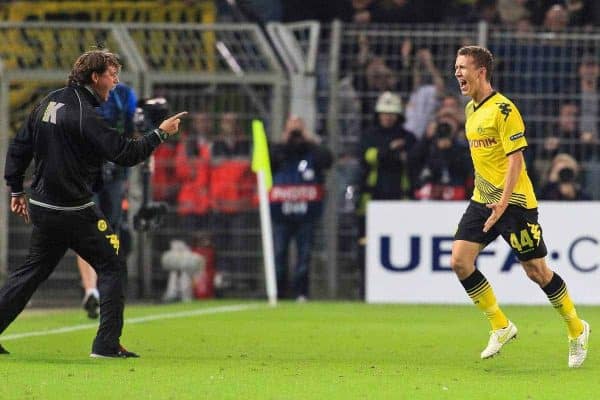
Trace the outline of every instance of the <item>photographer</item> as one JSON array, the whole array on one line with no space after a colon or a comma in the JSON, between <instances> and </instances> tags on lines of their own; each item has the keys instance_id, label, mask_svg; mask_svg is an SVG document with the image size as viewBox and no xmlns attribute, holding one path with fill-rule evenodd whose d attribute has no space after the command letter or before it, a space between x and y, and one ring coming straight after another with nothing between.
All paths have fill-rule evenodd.
<instances>
[{"instance_id":1,"label":"photographer","mask_svg":"<svg viewBox=\"0 0 600 400\"><path fill-rule=\"evenodd\" d=\"M412 173L415 184L415 198L419 199L440 200L465 200L468 195L468 184L472 175L471 163L467 148L460 143L456 138L455 126L448 121L441 120L432 122L428 125L426 133L422 139L415 147L409 158L409 169Z\"/></svg>"},{"instance_id":2,"label":"photographer","mask_svg":"<svg viewBox=\"0 0 600 400\"><path fill-rule=\"evenodd\" d=\"M549 171L546 184L542 187L541 191L540 198L544 200L569 201L582 201L591 199L589 195L582 190L578 181L580 168L576 160L572 156L562 153L555 156Z\"/></svg>"},{"instance_id":3,"label":"photographer","mask_svg":"<svg viewBox=\"0 0 600 400\"><path fill-rule=\"evenodd\" d=\"M294 296L298 301L305 301L308 296L310 258L312 252L315 225L322 215L324 196L325 171L332 165L332 156L330 151L318 143L317 138L307 131L301 118L291 115L287 120L282 142L274 145L271 150L271 162L273 178L273 186L270 192L270 197L278 291L281 298L285 298L287 293L288 250L291 241L295 239L297 250L297 260L293 278Z\"/></svg>"}]
</instances>

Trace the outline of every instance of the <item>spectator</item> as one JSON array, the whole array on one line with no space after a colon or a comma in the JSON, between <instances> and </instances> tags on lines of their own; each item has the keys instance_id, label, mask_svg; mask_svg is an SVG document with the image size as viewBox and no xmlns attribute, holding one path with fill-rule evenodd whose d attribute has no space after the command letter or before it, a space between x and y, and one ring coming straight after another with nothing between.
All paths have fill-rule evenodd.
<instances>
[{"instance_id":1,"label":"spectator","mask_svg":"<svg viewBox=\"0 0 600 400\"><path fill-rule=\"evenodd\" d=\"M600 73L600 67L595 56L591 54L588 54L583 56L578 69L579 83L578 88L579 102L581 113L579 122L580 122L579 128L581 132L587 132L591 133L593 137L597 138L598 134L598 114L600 111L600 95L598 88Z\"/></svg>"},{"instance_id":2,"label":"spectator","mask_svg":"<svg viewBox=\"0 0 600 400\"><path fill-rule=\"evenodd\" d=\"M547 176L547 181L542 188L540 198L544 200L575 201L590 200L590 196L584 192L578 182L580 170L579 164L573 157L567 154L562 153L556 155L553 160Z\"/></svg>"},{"instance_id":3,"label":"spectator","mask_svg":"<svg viewBox=\"0 0 600 400\"><path fill-rule=\"evenodd\" d=\"M175 175L175 161L176 141L166 142L164 146L159 147L152 156L152 185L153 199L159 201L163 201L171 205L175 205L179 187L178 183L171 181L170 183L168 178Z\"/></svg>"},{"instance_id":4,"label":"spectator","mask_svg":"<svg viewBox=\"0 0 600 400\"><path fill-rule=\"evenodd\" d=\"M439 107L436 113L436 118L440 119L441 118L447 117L451 118L455 121L457 130L461 129L460 127L464 125L465 119L465 114L464 109L465 105L461 103L458 97L452 94L445 94L440 101Z\"/></svg>"},{"instance_id":5,"label":"spectator","mask_svg":"<svg viewBox=\"0 0 600 400\"><path fill-rule=\"evenodd\" d=\"M594 27L600 26L600 2L591 0L588 0L586 3L585 12L583 13L585 16L585 24Z\"/></svg>"},{"instance_id":6,"label":"spectator","mask_svg":"<svg viewBox=\"0 0 600 400\"><path fill-rule=\"evenodd\" d=\"M588 26L592 25L592 12L590 5L595 1L585 0L566 0L565 3L566 10L568 14L568 22L569 26L576 27Z\"/></svg>"},{"instance_id":7,"label":"spectator","mask_svg":"<svg viewBox=\"0 0 600 400\"><path fill-rule=\"evenodd\" d=\"M152 175L151 179L152 187L152 200L165 202L171 206L175 206L178 192L179 192L179 184L172 179L175 175L175 163L176 141L167 141L164 145L160 147L155 151L151 160L151 164ZM144 101L144 106L145 112L139 114L142 115L148 113L150 117L154 119L153 115L167 113L168 107L165 97L156 97ZM141 126L149 122L141 120L136 122Z\"/></svg>"},{"instance_id":8,"label":"spectator","mask_svg":"<svg viewBox=\"0 0 600 400\"><path fill-rule=\"evenodd\" d=\"M398 85L397 77L393 70L387 65L383 57L374 57L369 60L365 69L365 74L366 86L362 88L365 94L362 105L363 114L371 114L377 100L380 94L386 91L395 91L399 88ZM367 124L372 125L371 120Z\"/></svg>"},{"instance_id":9,"label":"spectator","mask_svg":"<svg viewBox=\"0 0 600 400\"><path fill-rule=\"evenodd\" d=\"M600 96L599 86L600 66L596 56L592 54L587 54L583 56L578 69L579 82L578 87L578 97L580 110L579 125L581 145L585 147L585 154L582 175L582 181L588 189L589 187L594 199L600 198L600 192L598 188L600 185L600 142L598 134L599 130Z\"/></svg>"},{"instance_id":10,"label":"spectator","mask_svg":"<svg viewBox=\"0 0 600 400\"><path fill-rule=\"evenodd\" d=\"M209 115L204 112L196 112L191 115L191 127L181 138L175 150L175 171L177 179L180 184L180 189L177 199L178 205L177 210L182 219L182 224L186 232L192 234L198 230L208 229L208 213L210 209L209 187L210 169L210 154L211 120Z\"/></svg>"},{"instance_id":11,"label":"spectator","mask_svg":"<svg viewBox=\"0 0 600 400\"><path fill-rule=\"evenodd\" d=\"M372 47L366 34L359 34L358 39L358 52L352 66L352 82L353 90L360 96L361 112L363 119L361 127L364 130L376 123L371 119L375 104L379 95L385 91L398 92L409 92L412 84L412 64L411 55L413 47L410 39L404 39L398 50L395 42L387 47L378 42ZM399 52L399 57L391 57L394 64L377 54L394 55ZM353 49L346 50L352 53Z\"/></svg>"},{"instance_id":12,"label":"spectator","mask_svg":"<svg viewBox=\"0 0 600 400\"><path fill-rule=\"evenodd\" d=\"M427 133L415 146L409 155L409 168L414 178L416 190L414 195L417 199L440 200L466 200L470 194L469 186L473 182L472 165L468 150L456 137L457 131L456 127L446 122L433 121L428 126Z\"/></svg>"},{"instance_id":13,"label":"spectator","mask_svg":"<svg viewBox=\"0 0 600 400\"><path fill-rule=\"evenodd\" d=\"M503 24L510 26L516 26L520 21L524 19L528 19L530 15L530 11L526 7L527 0L498 0L497 5L498 12L501 20Z\"/></svg>"},{"instance_id":14,"label":"spectator","mask_svg":"<svg viewBox=\"0 0 600 400\"><path fill-rule=\"evenodd\" d=\"M102 168L102 181L101 188L95 193L94 201L103 212L114 231L121 235L122 204L126 189L128 174L128 168L116 164L110 161L104 161ZM103 119L121 135L127 138L132 138L134 131L133 118L137 103L137 98L133 89L123 83L118 83L114 89L109 92L108 100L100 105L98 110ZM81 257L77 255L77 265L80 273L84 294L82 305L89 318L94 319L98 318L100 301L97 286L97 275L93 268Z\"/></svg>"},{"instance_id":15,"label":"spectator","mask_svg":"<svg viewBox=\"0 0 600 400\"><path fill-rule=\"evenodd\" d=\"M515 28L517 35L520 36L520 39L523 40L533 31L533 26L532 22L530 18L525 16L516 21Z\"/></svg>"},{"instance_id":16,"label":"spectator","mask_svg":"<svg viewBox=\"0 0 600 400\"><path fill-rule=\"evenodd\" d=\"M498 76L507 94L511 95L527 93L527 97L521 96L519 107L522 113L529 118L528 128L529 136L539 141L546 136L545 129L545 115L558 115L560 105L557 101L556 93L567 93L572 89L576 74L576 62L579 58L579 48L568 44L564 35L555 34L565 31L568 17L563 6L556 4L546 10L543 29L549 32L543 40L536 40L541 36L527 34L528 25L526 19L522 19L518 26L518 39L514 44L498 43L490 49L497 55L498 65Z\"/></svg>"},{"instance_id":17,"label":"spectator","mask_svg":"<svg viewBox=\"0 0 600 400\"><path fill-rule=\"evenodd\" d=\"M245 266L241 254L248 244L248 240L243 229L250 224L250 216L249 211L257 206L256 197L256 180L251 168L250 158L251 144L248 138L239 125L238 116L234 113L229 112L222 115L219 123L218 132L213 141L210 156L210 181L209 192L211 208L213 212L213 218L212 225L214 229L215 245L215 254L217 265L217 280L224 282L222 286L227 286L228 281L228 274L240 274Z\"/></svg>"},{"instance_id":18,"label":"spectator","mask_svg":"<svg viewBox=\"0 0 600 400\"><path fill-rule=\"evenodd\" d=\"M319 143L316 137L307 130L302 119L296 116L290 116L287 121L282 141L271 148L271 159L273 178L273 185L270 195L278 289L279 298L286 298L289 293L287 282L289 247L292 240L296 242L297 256L294 272L293 285L293 295L299 302L308 299L310 258L313 245L315 226L322 215L324 196L325 172L332 165L332 156L330 151Z\"/></svg>"},{"instance_id":19,"label":"spectator","mask_svg":"<svg viewBox=\"0 0 600 400\"><path fill-rule=\"evenodd\" d=\"M235 213L247 210L252 206L254 187L248 187L248 174L251 174L250 167L250 158L251 144L248 137L242 130L239 124L237 114L228 112L222 115L219 126L219 130L213 142L211 152L211 176L209 180L213 183L210 188L211 196L211 206L215 211L223 213Z\"/></svg>"},{"instance_id":20,"label":"spectator","mask_svg":"<svg viewBox=\"0 0 600 400\"><path fill-rule=\"evenodd\" d=\"M388 1L372 2L370 5L371 7L355 14L355 22L370 23L397 23L412 24L420 22L424 22L423 16L419 15L418 9L413 1L409 0L392 0ZM356 0L352 2L357 4Z\"/></svg>"},{"instance_id":21,"label":"spectator","mask_svg":"<svg viewBox=\"0 0 600 400\"><path fill-rule=\"evenodd\" d=\"M377 116L377 124L364 134L361 139L360 152L359 156L362 164L362 174L361 201L363 207L369 199L400 199L410 196L409 190L410 184L407 179L406 162L408 153L416 142L416 138L413 134L402 127L404 120L401 100L398 96L390 92L384 92L378 99L375 109Z\"/></svg>"},{"instance_id":22,"label":"spectator","mask_svg":"<svg viewBox=\"0 0 600 400\"><path fill-rule=\"evenodd\" d=\"M567 10L563 5L559 4L554 4L547 10L544 16L544 20L543 27L548 31L557 33L562 32L567 28L569 20L569 14Z\"/></svg>"},{"instance_id":23,"label":"spectator","mask_svg":"<svg viewBox=\"0 0 600 400\"><path fill-rule=\"evenodd\" d=\"M378 2L374 0L350 0L346 3L349 3L350 7L343 11L346 11L342 17L343 20L360 24L367 24L373 22L373 18L372 14L378 9Z\"/></svg>"},{"instance_id":24,"label":"spectator","mask_svg":"<svg viewBox=\"0 0 600 400\"><path fill-rule=\"evenodd\" d=\"M463 22L470 23L476 23L481 21L485 21L489 24L501 24L501 19L500 14L495 0L477 0L473 8L469 13L467 13L463 19Z\"/></svg>"},{"instance_id":25,"label":"spectator","mask_svg":"<svg viewBox=\"0 0 600 400\"><path fill-rule=\"evenodd\" d=\"M376 125L370 128L361 138L360 148L358 156L361 164L360 191L359 205L357 209L359 237L359 258L362 270L364 267L365 218L367 203L371 200L385 200L410 198L411 194L411 183L408 178L409 174L407 170L407 155L416 142L415 135L403 128L404 118L401 100L398 96L390 92L383 92L376 103L375 110L377 117Z\"/></svg>"},{"instance_id":26,"label":"spectator","mask_svg":"<svg viewBox=\"0 0 600 400\"><path fill-rule=\"evenodd\" d=\"M540 26L544 24L546 13L552 5L558 2L555 0L526 0L525 6L529 12L532 23L536 26Z\"/></svg>"},{"instance_id":27,"label":"spectator","mask_svg":"<svg viewBox=\"0 0 600 400\"><path fill-rule=\"evenodd\" d=\"M422 137L427 125L438 105L438 99L444 91L444 81L442 76L434 64L432 55L429 49L423 48L418 51L416 57L416 61L413 68L413 74L414 78L413 89L406 108L406 121L403 127L413 133L418 138Z\"/></svg>"},{"instance_id":28,"label":"spectator","mask_svg":"<svg viewBox=\"0 0 600 400\"><path fill-rule=\"evenodd\" d=\"M577 105L573 103L563 103L559 109L558 119L555 125L550 128L550 135L544 142L544 146L542 156L547 159L553 158L556 154L565 153L572 155L579 162L591 160L596 152L597 145L597 141L594 135L590 132L579 132L578 113L579 109Z\"/></svg>"},{"instance_id":29,"label":"spectator","mask_svg":"<svg viewBox=\"0 0 600 400\"><path fill-rule=\"evenodd\" d=\"M341 135L340 140L340 146L342 152L355 154L357 150L355 147L359 140L362 129L362 117L361 113L362 105L358 93L353 84L353 76L346 76L339 83L337 97L339 105L339 114L340 116L339 127Z\"/></svg>"}]
</instances>

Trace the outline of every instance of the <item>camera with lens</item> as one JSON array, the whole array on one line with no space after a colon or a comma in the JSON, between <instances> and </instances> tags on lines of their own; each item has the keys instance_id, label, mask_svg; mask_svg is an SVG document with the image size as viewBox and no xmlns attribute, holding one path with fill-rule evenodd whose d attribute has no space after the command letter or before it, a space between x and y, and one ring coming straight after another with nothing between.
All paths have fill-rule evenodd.
<instances>
[{"instance_id":1,"label":"camera with lens","mask_svg":"<svg viewBox=\"0 0 600 400\"><path fill-rule=\"evenodd\" d=\"M168 208L166 203L162 202L149 202L146 204L141 206L140 209L133 219L134 229L138 231L150 231L160 227Z\"/></svg>"},{"instance_id":2,"label":"camera with lens","mask_svg":"<svg viewBox=\"0 0 600 400\"><path fill-rule=\"evenodd\" d=\"M450 138L452 137L453 129L451 125L447 123L443 122L439 123L436 129L435 133L435 137L439 139Z\"/></svg>"},{"instance_id":3,"label":"camera with lens","mask_svg":"<svg viewBox=\"0 0 600 400\"><path fill-rule=\"evenodd\" d=\"M558 171L558 179L560 183L571 183L575 181L575 170L569 167L564 167Z\"/></svg>"},{"instance_id":4,"label":"camera with lens","mask_svg":"<svg viewBox=\"0 0 600 400\"><path fill-rule=\"evenodd\" d=\"M143 163L142 171L143 199L139 210L134 216L133 221L135 230L140 231L147 231L156 229L160 226L168 209L167 203L161 202L153 202L150 197L150 178L151 172L147 161ZM139 101L133 118L135 129L141 133L145 133L154 129L158 128L161 122L166 119L169 113L169 107L165 98L161 97L155 97L157 98L143 99Z\"/></svg>"},{"instance_id":5,"label":"camera with lens","mask_svg":"<svg viewBox=\"0 0 600 400\"><path fill-rule=\"evenodd\" d=\"M293 129L295 130L290 131L289 136L289 140L290 142L294 142L296 143L304 141L304 136L302 131L298 129Z\"/></svg>"},{"instance_id":6,"label":"camera with lens","mask_svg":"<svg viewBox=\"0 0 600 400\"><path fill-rule=\"evenodd\" d=\"M133 118L133 120L136 131L143 133L158 128L161 122L166 119L169 113L169 107L167 101L164 97L155 97L157 98L141 99L138 103Z\"/></svg>"}]
</instances>

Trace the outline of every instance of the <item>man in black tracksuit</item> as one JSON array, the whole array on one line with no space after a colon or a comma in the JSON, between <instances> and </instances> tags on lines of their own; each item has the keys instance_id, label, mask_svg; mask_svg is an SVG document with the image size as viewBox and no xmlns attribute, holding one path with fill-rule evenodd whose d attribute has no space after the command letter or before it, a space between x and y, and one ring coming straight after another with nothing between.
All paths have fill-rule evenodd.
<instances>
[{"instance_id":1,"label":"man in black tracksuit","mask_svg":"<svg viewBox=\"0 0 600 400\"><path fill-rule=\"evenodd\" d=\"M159 144L178 130L180 113L163 121L157 129L138 139L128 139L120 135L103 120L94 109L107 99L109 92L118 82L120 63L114 54L99 49L83 53L75 63L68 79L68 86L50 93L35 108L9 146L5 169L5 179L11 190L11 210L33 224L29 253L24 264L10 269L8 277L0 292L0 333L4 331L23 309L37 288L52 272L69 247L94 267L97 273L100 296L100 324L92 348L91 357L137 357L137 355L124 349L119 342L123 326L124 288L126 280L126 265L119 253L119 239L100 210L91 200L104 161L108 160L123 166L132 166L146 159ZM24 173L33 158L34 171L29 206L23 188ZM0 355L9 353L0 346Z\"/></svg>"}]
</instances>

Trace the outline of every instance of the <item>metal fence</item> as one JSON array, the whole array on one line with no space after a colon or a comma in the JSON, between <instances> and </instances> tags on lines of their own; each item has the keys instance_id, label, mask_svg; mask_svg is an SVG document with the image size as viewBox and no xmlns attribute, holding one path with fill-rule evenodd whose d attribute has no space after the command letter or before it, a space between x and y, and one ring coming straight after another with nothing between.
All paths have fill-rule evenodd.
<instances>
[{"instance_id":1,"label":"metal fence","mask_svg":"<svg viewBox=\"0 0 600 400\"><path fill-rule=\"evenodd\" d=\"M0 52L1 58L0 71L0 127L2 131L0 138L0 162L4 166L8 141L20 127L34 104L51 90L64 86L74 60L80 54L98 43L102 43L122 55L125 65L121 78L135 87L140 86L139 70L127 47L128 39L120 27L116 25L99 24L68 23L59 25L34 22L30 23L0 23ZM26 255L28 239L31 227L22 224L9 214L8 194L6 186L2 185L0 192L0 223L1 227L0 240L0 270L5 273L7 265L22 263ZM79 295L78 285L64 285L65 281L77 280L77 270L73 254L68 254L59 265L52 279L45 286L50 291L66 295Z\"/></svg>"},{"instance_id":2,"label":"metal fence","mask_svg":"<svg viewBox=\"0 0 600 400\"><path fill-rule=\"evenodd\" d=\"M269 132L281 130L287 108L285 96L286 82L280 64L263 34L257 26L247 24L225 25L140 24L18 23L2 23L0 27L0 37L7 39L8 46L0 46L2 57L0 87L0 119L3 133L0 148L3 166L9 138L17 131L33 105L51 89L63 86L75 58L96 43L104 43L106 47L120 54L124 62L121 79L131 85L141 98L165 96L172 110L187 110L191 113L203 111L214 121L234 113L241 129L249 134L250 120L261 118ZM129 260L131 294L155 297L164 287L165 275L160 266L160 256L172 239L189 237L179 216L176 202L171 202L165 226L156 232L135 235L134 250ZM256 295L263 292L260 241L256 244L259 234L257 210L251 209L233 222L221 218L210 221L218 224L204 227L223 237L230 232L219 232L223 225L232 224L234 238L225 238L223 254L238 261L244 260L244 268L238 267L227 280L237 283L245 280L246 291L240 290L239 295ZM2 210L0 252L0 265L5 272L7 265L21 264L26 254L30 227L23 225L8 213L7 192L3 184L0 194ZM61 294L53 298L78 297L78 275L73 254L68 254L37 297L45 301L53 297L47 293ZM131 174L129 191L130 217L136 212L142 198L139 168ZM37 42L51 42L43 48L36 49ZM230 246L232 242L239 243L235 250ZM169 177L176 188L176 177ZM239 284L231 288L242 289Z\"/></svg>"},{"instance_id":3,"label":"metal fence","mask_svg":"<svg viewBox=\"0 0 600 400\"><path fill-rule=\"evenodd\" d=\"M543 181L550 161L550 137L558 135L560 129L576 124L574 136L563 139L564 148L578 158L582 167L582 183L595 200L600 199L600 169L598 162L598 88L582 90L584 78L598 76L599 32L568 31L550 34L540 31L517 32L486 25L384 26L308 22L288 25L274 24L265 31L254 25L140 24L48 24L40 23L0 24L0 39L9 45L0 46L0 130L13 133L40 95L63 83L75 57L100 38L126 58L123 79L131 83L142 97L161 95L167 97L172 109L205 113L213 137L227 118L234 118L240 130L249 135L251 119L262 118L272 139L278 138L288 111L303 115L337 157L328 179L327 209L318 232L311 273L312 296L319 298L359 298L361 277L355 208L358 163L356 151L361 135L373 122L375 99L385 89L401 94L407 115L414 112L417 95L430 97L434 102L409 119L417 135L438 110L441 99L448 94L459 95L453 74L456 49L465 44L483 44L492 49L498 61L494 81L495 87L514 100L521 110L528 129L530 169L538 182ZM257 209L254 205L230 219L210 210L197 231L210 233L218 247L218 267L223 271L221 296L265 296ZM145 248L130 258L129 262L136 293L157 297L163 290L166 276L160 267L160 256L174 238L190 238L190 229L174 197L164 227L142 238ZM0 266L21 262L24 255L28 230L11 219L9 232L7 197L4 186L0 192ZM67 259L50 281L60 287L74 287L77 274L73 259ZM133 212L140 198L138 173L134 173L129 191ZM8 136L2 135L0 162L3 166Z\"/></svg>"}]
</instances>

